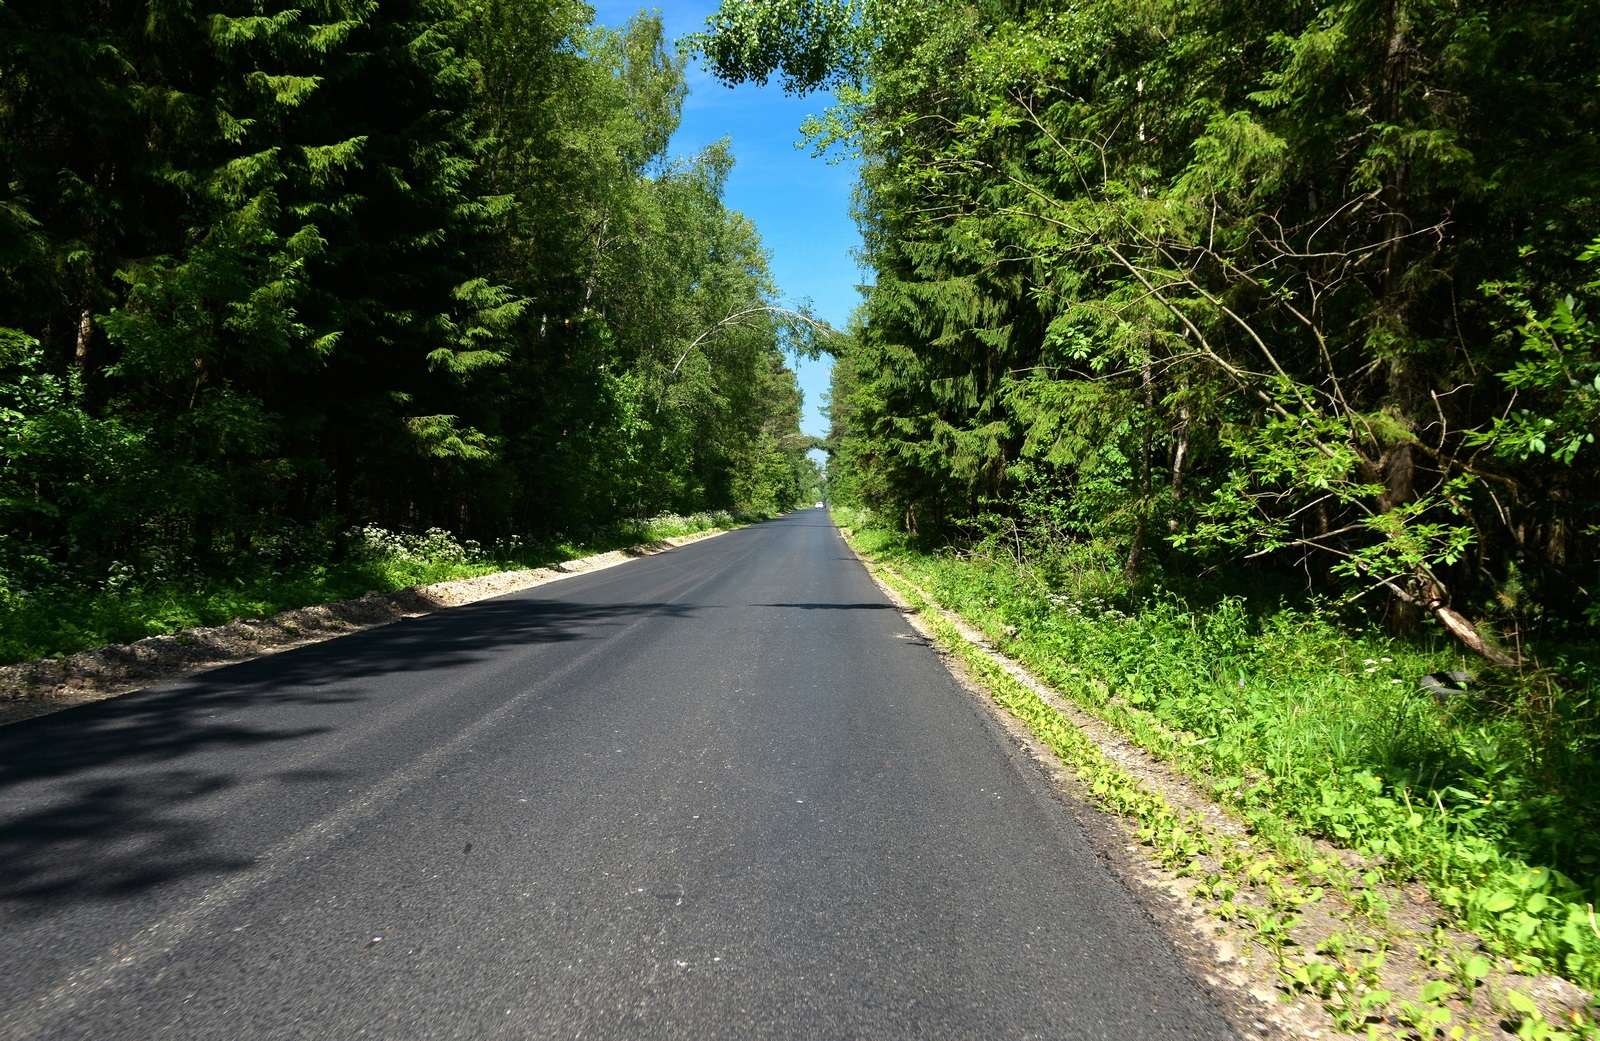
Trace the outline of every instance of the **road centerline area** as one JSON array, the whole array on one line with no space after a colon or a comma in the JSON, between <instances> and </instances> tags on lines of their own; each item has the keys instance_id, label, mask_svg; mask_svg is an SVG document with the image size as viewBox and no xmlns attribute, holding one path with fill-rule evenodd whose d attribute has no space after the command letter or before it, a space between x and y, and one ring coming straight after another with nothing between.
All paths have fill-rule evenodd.
<instances>
[{"instance_id":1,"label":"road centerline area","mask_svg":"<svg viewBox=\"0 0 1600 1041\"><path fill-rule=\"evenodd\" d=\"M1058 803L853 559L823 510L808 510L626 565L232 667L0 729L0 1036L39 1038L537 1037L788 1038L1217 1038L1233 1036L1164 939Z\"/></svg>"}]
</instances>

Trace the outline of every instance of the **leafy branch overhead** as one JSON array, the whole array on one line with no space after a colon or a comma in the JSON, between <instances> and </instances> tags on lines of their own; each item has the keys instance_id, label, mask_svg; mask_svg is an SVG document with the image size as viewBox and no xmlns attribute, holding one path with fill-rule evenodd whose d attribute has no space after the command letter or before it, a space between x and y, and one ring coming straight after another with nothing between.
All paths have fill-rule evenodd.
<instances>
[{"instance_id":1,"label":"leafy branch overhead","mask_svg":"<svg viewBox=\"0 0 1600 1041\"><path fill-rule=\"evenodd\" d=\"M827 323L816 320L807 306L791 309L769 304L756 304L728 314L695 337L685 348L668 373L656 407L658 414L674 378L693 352L708 340L729 328L760 323L775 327L785 347L798 357L805 357L815 360L827 349L825 344L838 335Z\"/></svg>"}]
</instances>

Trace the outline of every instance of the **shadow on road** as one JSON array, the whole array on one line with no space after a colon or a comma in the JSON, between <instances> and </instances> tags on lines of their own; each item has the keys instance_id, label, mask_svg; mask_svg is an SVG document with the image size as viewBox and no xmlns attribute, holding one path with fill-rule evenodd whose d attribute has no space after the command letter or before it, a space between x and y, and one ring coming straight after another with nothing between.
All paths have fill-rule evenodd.
<instances>
[{"instance_id":1,"label":"shadow on road","mask_svg":"<svg viewBox=\"0 0 1600 1041\"><path fill-rule=\"evenodd\" d=\"M697 608L665 603L585 604L512 595L233 665L150 689L0 728L0 905L22 913L29 905L124 897L183 877L241 871L254 861L249 852L214 849L213 828L193 805L262 775L285 787L285 800L307 785L361 787L370 780L334 770L262 770L262 750L285 766L302 742L360 724L365 710L391 693L379 680L394 673L445 672L518 645L600 639L612 628L645 616L687 617ZM217 770L218 761L237 757L238 768Z\"/></svg>"},{"instance_id":2,"label":"shadow on road","mask_svg":"<svg viewBox=\"0 0 1600 1041\"><path fill-rule=\"evenodd\" d=\"M897 610L893 605L885 603L867 603L863 602L851 603L827 602L798 602L796 603L775 603L753 604L752 607L783 608L806 610Z\"/></svg>"}]
</instances>

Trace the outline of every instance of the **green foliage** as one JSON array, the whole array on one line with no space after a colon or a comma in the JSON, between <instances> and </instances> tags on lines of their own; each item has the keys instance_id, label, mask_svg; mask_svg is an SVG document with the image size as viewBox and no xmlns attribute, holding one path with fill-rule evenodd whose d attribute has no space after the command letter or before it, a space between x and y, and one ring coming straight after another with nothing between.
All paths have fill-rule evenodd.
<instances>
[{"instance_id":1,"label":"green foliage","mask_svg":"<svg viewBox=\"0 0 1600 1041\"><path fill-rule=\"evenodd\" d=\"M439 529L488 542L516 535L542 541L665 512L786 509L808 490L797 386L786 356L817 347L780 309L757 230L721 202L731 157L724 143L684 162L664 158L687 90L683 60L648 13L614 29L594 25L583 3L528 5L493 0L120 2L9 0L0 7L0 430L0 581L16 596L104 584L118 567L179 569L186 584L246 567L260 548L357 525L412 533ZM700 344L701 333L737 313L749 318ZM125 632L127 624L84 622L83 631Z\"/></svg>"},{"instance_id":2,"label":"green foliage","mask_svg":"<svg viewBox=\"0 0 1600 1041\"><path fill-rule=\"evenodd\" d=\"M1600 131L1592 104L1595 9L1564 1L1536 7L1343 1L1269 8L1192 2L864 5L808 25L803 4L729 3L702 44L728 78L761 78L780 68L797 83L819 82L817 56L834 52L833 75L862 82L816 130L820 144L847 146L863 157L861 216L876 283L835 388L834 469L841 489L921 535L948 535L984 516L1067 536L1120 557L1125 581L1147 590L1163 576L1248 558L1302 571L1313 591L1366 605L1406 632L1430 616L1475 654L1504 667L1525 658L1530 637L1558 638L1600 616L1592 596L1597 534L1585 519L1596 510L1592 273Z\"/></svg>"},{"instance_id":3,"label":"green foliage","mask_svg":"<svg viewBox=\"0 0 1600 1041\"><path fill-rule=\"evenodd\" d=\"M139 564L116 562L102 569L55 565L24 589L0 587L0 664L63 655L109 643L124 643L185 628L218 625L243 617L262 617L284 610L354 598L372 590L385 591L508 570L547 566L604 551L733 527L761 517L712 510L685 516L672 514L622 520L612 525L540 540L511 535L484 546L437 528L418 533L393 532L371 524L335 536L325 532L288 531L257 539L250 549L234 556L225 575L196 569L190 560L152 554Z\"/></svg>"},{"instance_id":4,"label":"green foliage","mask_svg":"<svg viewBox=\"0 0 1600 1041\"><path fill-rule=\"evenodd\" d=\"M750 81L764 85L772 75L781 71L787 92L802 93L859 76L870 43L858 4L849 0L783 0L774 3L755 0L726 0L708 22L708 29L692 41L703 52L713 73L729 84Z\"/></svg>"},{"instance_id":5,"label":"green foliage","mask_svg":"<svg viewBox=\"0 0 1600 1041\"><path fill-rule=\"evenodd\" d=\"M1570 293L1550 304L1548 314L1541 314L1525 283L1490 283L1484 291L1506 302L1523 319L1521 355L1512 367L1498 375L1519 397L1519 407L1497 418L1489 430L1475 433L1467 439L1470 446L1490 446L1497 456L1525 459L1538 454L1571 467L1582 451L1592 456L1596 430L1600 428L1600 333L1586 307L1600 298L1600 278L1578 287L1581 298ZM1580 261L1600 266L1599 239L1579 254Z\"/></svg>"},{"instance_id":6,"label":"green foliage","mask_svg":"<svg viewBox=\"0 0 1600 1041\"><path fill-rule=\"evenodd\" d=\"M1326 609L1256 609L1239 597L1208 599L1165 592L1129 602L1060 592L998 535L965 556L921 553L885 529L869 527L852 537L877 558L890 561L943 605L958 611L1051 686L1197 778L1265 835L1282 828L1320 836L1362 853L1397 882L1419 878L1498 952L1530 971L1554 971L1589 985L1600 977L1600 938L1589 910L1600 890L1600 854L1592 683L1546 707L1554 718L1532 727L1522 697L1481 677L1443 703L1420 680L1463 664L1447 651L1349 628ZM835 511L843 523L859 528L872 524L869 515Z\"/></svg>"}]
</instances>

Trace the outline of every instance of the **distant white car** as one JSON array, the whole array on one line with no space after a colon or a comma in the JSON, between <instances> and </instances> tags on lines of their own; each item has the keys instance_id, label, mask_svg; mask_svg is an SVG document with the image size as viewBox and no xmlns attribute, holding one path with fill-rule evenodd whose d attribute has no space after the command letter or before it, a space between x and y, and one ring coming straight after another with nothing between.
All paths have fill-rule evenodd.
<instances>
[{"instance_id":1,"label":"distant white car","mask_svg":"<svg viewBox=\"0 0 1600 1041\"><path fill-rule=\"evenodd\" d=\"M825 505L824 502L818 501L815 505L816 508L824 508Z\"/></svg>"}]
</instances>

